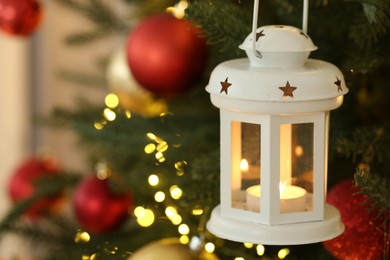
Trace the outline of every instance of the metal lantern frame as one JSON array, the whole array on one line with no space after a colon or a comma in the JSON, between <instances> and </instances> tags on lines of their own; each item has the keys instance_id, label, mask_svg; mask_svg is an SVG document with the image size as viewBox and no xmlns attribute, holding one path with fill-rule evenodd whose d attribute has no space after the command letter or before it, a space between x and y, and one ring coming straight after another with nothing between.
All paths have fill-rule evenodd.
<instances>
[{"instance_id":1,"label":"metal lantern frame","mask_svg":"<svg viewBox=\"0 0 390 260\"><path fill-rule=\"evenodd\" d=\"M317 49L306 34L308 2L304 1L303 31L290 26L265 26L257 28L257 16L258 0L255 0L253 31L240 47L247 52L248 58L232 60L221 63L213 70L207 87L212 103L220 109L221 135L221 204L214 209L207 225L208 230L218 236L235 241L279 245L312 243L327 240L337 236L343 232L344 228L338 210L325 202L326 197L329 112L342 104L344 95L348 92L342 74L338 68L331 64L320 60L307 59L311 51ZM305 190L304 209L283 211L282 203L292 204L292 200L282 200L280 188L283 163L282 152L284 143L291 147L291 139L284 138L282 132L283 127L307 124L312 130L312 151L309 156L312 161L310 185L310 192ZM241 131L243 124L252 124L259 138L253 142L258 143L260 153L255 160L259 161L258 177L260 181L258 198L248 194L248 190L242 188L242 174L240 166L243 155L241 149L244 135ZM251 39L258 39L267 34L267 39L260 43ZM248 209L253 203L256 209Z\"/></svg>"}]
</instances>

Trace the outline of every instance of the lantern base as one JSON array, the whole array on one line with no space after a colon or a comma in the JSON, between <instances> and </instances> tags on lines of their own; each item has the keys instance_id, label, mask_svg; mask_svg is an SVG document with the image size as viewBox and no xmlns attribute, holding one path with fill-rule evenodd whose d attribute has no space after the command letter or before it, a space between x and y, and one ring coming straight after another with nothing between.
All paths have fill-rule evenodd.
<instances>
[{"instance_id":1,"label":"lantern base","mask_svg":"<svg viewBox=\"0 0 390 260\"><path fill-rule=\"evenodd\" d=\"M337 209L329 204L326 203L324 208L325 212L323 221L316 221L300 223L273 225L270 226L262 224L234 219L221 216L221 210L219 205L213 211L210 219L207 225L207 229L216 236L226 239L239 242L247 242L256 244L275 245L293 245L315 243L331 239L341 234L344 230L344 226L341 221L340 215Z\"/></svg>"}]
</instances>

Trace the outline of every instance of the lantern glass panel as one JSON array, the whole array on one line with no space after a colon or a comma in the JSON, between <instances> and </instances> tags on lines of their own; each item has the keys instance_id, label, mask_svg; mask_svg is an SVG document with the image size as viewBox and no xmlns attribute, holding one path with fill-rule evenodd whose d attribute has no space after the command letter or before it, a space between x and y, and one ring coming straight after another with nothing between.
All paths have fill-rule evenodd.
<instances>
[{"instance_id":1,"label":"lantern glass panel","mask_svg":"<svg viewBox=\"0 0 390 260\"><path fill-rule=\"evenodd\" d=\"M260 166L261 142L260 144L261 136L261 126L258 124L243 122L233 122L232 129L232 138L237 137L241 138L238 140L232 140L232 190L232 208L235 208L257 212L260 212L260 203L258 202L255 207L248 207L246 200L246 189L255 185L260 185ZM237 157L238 161L235 161Z\"/></svg>"},{"instance_id":2,"label":"lantern glass panel","mask_svg":"<svg viewBox=\"0 0 390 260\"><path fill-rule=\"evenodd\" d=\"M313 187L313 171L314 123L300 123L296 124L284 124L280 125L280 181L279 185L280 203L280 213L285 213L309 211L313 209L312 201Z\"/></svg>"}]
</instances>

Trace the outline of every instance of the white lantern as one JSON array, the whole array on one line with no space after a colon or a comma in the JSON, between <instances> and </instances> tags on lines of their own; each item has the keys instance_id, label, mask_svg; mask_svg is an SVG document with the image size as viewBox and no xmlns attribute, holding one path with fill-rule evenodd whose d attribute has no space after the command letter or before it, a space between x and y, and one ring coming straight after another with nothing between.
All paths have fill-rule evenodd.
<instances>
[{"instance_id":1,"label":"white lantern","mask_svg":"<svg viewBox=\"0 0 390 260\"><path fill-rule=\"evenodd\" d=\"M344 229L339 212L332 206L326 203L328 127L329 123L329 111L338 108L343 103L343 95L347 93L343 75L338 68L331 64L320 60L308 59L310 52L316 49L308 35L303 31L294 27L272 25L255 28L240 47L246 51L248 58L229 60L218 65L213 71L206 89L210 94L212 103L220 109L221 131L221 204L214 209L207 225L208 230L218 236L235 241L277 245L300 244L312 243L331 239L341 234Z\"/></svg>"}]
</instances>

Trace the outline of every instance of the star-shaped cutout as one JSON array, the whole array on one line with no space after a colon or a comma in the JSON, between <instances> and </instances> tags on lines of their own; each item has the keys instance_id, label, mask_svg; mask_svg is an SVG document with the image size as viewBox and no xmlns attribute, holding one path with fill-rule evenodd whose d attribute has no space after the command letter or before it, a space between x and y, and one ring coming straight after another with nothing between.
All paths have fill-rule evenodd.
<instances>
[{"instance_id":1,"label":"star-shaped cutout","mask_svg":"<svg viewBox=\"0 0 390 260\"><path fill-rule=\"evenodd\" d=\"M337 87L338 92L342 91L341 83L342 83L340 79L336 76L336 80L337 79L334 83Z\"/></svg>"},{"instance_id":2,"label":"star-shaped cutout","mask_svg":"<svg viewBox=\"0 0 390 260\"><path fill-rule=\"evenodd\" d=\"M283 97L290 96L288 97L294 98L293 93L297 88L298 87L291 86L289 82L290 81L287 81L286 86L282 87L279 87L279 89L283 91Z\"/></svg>"},{"instance_id":3,"label":"star-shaped cutout","mask_svg":"<svg viewBox=\"0 0 390 260\"><path fill-rule=\"evenodd\" d=\"M232 84L228 82L228 77L224 80L226 81L221 81L220 83L221 85L221 89L220 93L225 92L225 94L228 94L228 89Z\"/></svg>"},{"instance_id":4,"label":"star-shaped cutout","mask_svg":"<svg viewBox=\"0 0 390 260\"><path fill-rule=\"evenodd\" d=\"M260 37L265 36L264 32L263 34L264 30L260 30L262 31L256 33L256 41L258 41Z\"/></svg>"}]
</instances>

